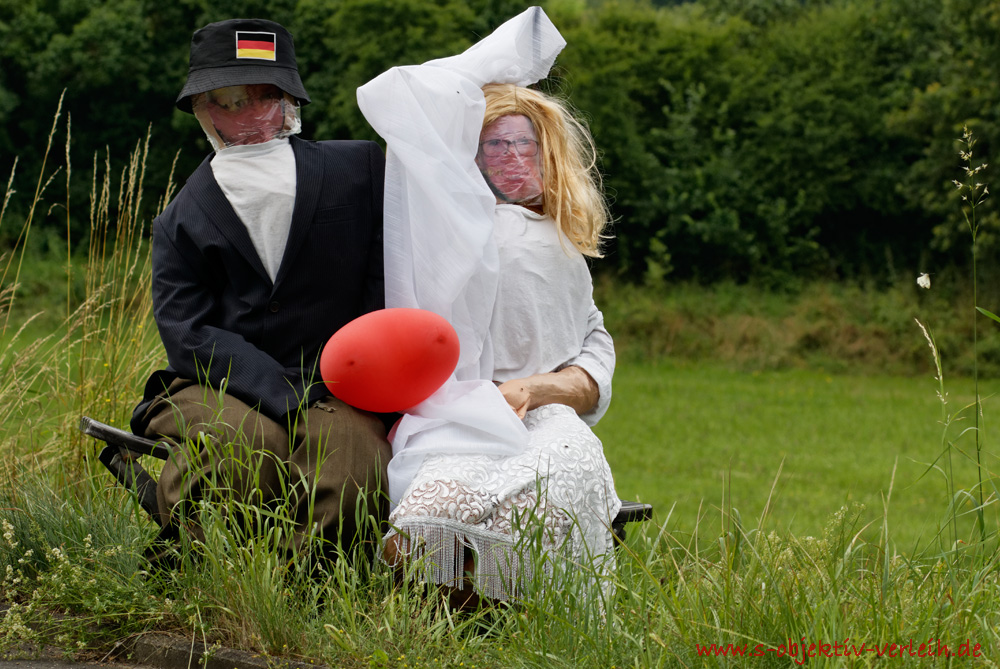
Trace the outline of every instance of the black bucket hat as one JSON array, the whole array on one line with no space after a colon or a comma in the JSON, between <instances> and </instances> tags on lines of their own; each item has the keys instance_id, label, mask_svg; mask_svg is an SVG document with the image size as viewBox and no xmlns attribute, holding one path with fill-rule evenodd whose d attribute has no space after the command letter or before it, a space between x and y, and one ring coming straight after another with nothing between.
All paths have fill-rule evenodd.
<instances>
[{"instance_id":1,"label":"black bucket hat","mask_svg":"<svg viewBox=\"0 0 1000 669\"><path fill-rule=\"evenodd\" d=\"M304 105L311 101L299 77L291 34L277 22L261 19L232 19L210 24L196 31L192 37L188 78L175 104L181 111L192 113L190 96L226 86L261 84L274 84Z\"/></svg>"}]
</instances>

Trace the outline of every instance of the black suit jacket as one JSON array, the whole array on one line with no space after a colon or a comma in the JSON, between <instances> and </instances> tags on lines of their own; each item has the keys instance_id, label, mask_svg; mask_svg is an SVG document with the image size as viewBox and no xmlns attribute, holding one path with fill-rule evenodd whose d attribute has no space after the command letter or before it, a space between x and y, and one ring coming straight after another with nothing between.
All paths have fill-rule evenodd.
<instances>
[{"instance_id":1,"label":"black suit jacket","mask_svg":"<svg viewBox=\"0 0 1000 669\"><path fill-rule=\"evenodd\" d=\"M276 420L307 399L311 401L328 394L319 379L318 358L324 344L335 331L354 318L384 306L382 227L384 156L376 143L359 141L312 142L291 137L297 170L296 198L287 246L274 282L268 277L247 231L216 182L207 157L163 213L154 220L152 236L152 294L155 319L167 354L169 367L153 375L147 382L143 400L133 415L132 430L142 434L145 407L174 377L197 379L242 400Z\"/></svg>"}]
</instances>

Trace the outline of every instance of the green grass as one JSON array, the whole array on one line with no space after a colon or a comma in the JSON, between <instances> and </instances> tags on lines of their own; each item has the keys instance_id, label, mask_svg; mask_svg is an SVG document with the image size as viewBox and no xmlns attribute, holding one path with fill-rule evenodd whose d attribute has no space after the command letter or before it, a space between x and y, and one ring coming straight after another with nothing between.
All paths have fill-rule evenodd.
<instances>
[{"instance_id":1,"label":"green grass","mask_svg":"<svg viewBox=\"0 0 1000 669\"><path fill-rule=\"evenodd\" d=\"M705 545L670 529L681 516L632 528L628 547L619 550L615 595L600 610L593 597L581 599L587 568L574 569L565 588L529 588L527 600L507 611L455 615L442 608L434 594L395 579L385 567L341 560L322 571L306 571L307 563L282 557L280 537L272 533L240 538L220 508L204 510L205 543L190 546L178 570L151 576L139 557L153 530L103 472L85 468L83 477L69 489L56 494L48 482L52 472L12 471L0 481L0 590L12 608L0 621L0 656L18 650L24 642L49 643L86 657L104 656L120 639L155 628L184 638L245 649L273 658L306 659L338 667L574 667L789 666L775 655L741 660L698 656L696 644L745 644L775 649L790 639L876 645L940 639L954 648L967 639L987 649L986 659L960 661L962 666L988 666L998 642L1000 584L995 540L953 551L898 552L881 538L879 514L870 537L859 536L865 515L844 508L826 519L816 536L798 535L778 529L759 531L751 521L720 534L704 519L696 528ZM844 667L845 658L818 658L810 666ZM933 658L922 665L953 666L947 658ZM733 374L700 368L710 380ZM862 666L877 662L873 653L862 658Z\"/></svg>"},{"instance_id":2,"label":"green grass","mask_svg":"<svg viewBox=\"0 0 1000 669\"><path fill-rule=\"evenodd\" d=\"M865 504L870 518L881 518L884 498L893 486L889 509L890 537L905 551L917 544L927 545L945 519L949 497L940 469L927 470L942 451L941 405L936 396L937 383L930 377L836 375L799 370L742 373L715 363L641 364L625 362L616 370L614 398L609 412L595 430L603 441L620 496L652 503L661 522L672 509L671 530L687 534L696 528L709 540L721 531L722 509L737 508L746 526L755 526L771 496L767 528L798 536L820 536L834 513L844 505ZM975 467L967 457L955 455L955 480L958 487L971 488L977 483ZM972 384L968 379L950 384L950 408L954 412L972 401ZM994 380L979 389L985 397L1000 390L1000 383ZM988 399L983 403L987 421L1000 403ZM996 472L996 455L990 455L986 465ZM950 430L952 440L957 437L961 423Z\"/></svg>"}]
</instances>

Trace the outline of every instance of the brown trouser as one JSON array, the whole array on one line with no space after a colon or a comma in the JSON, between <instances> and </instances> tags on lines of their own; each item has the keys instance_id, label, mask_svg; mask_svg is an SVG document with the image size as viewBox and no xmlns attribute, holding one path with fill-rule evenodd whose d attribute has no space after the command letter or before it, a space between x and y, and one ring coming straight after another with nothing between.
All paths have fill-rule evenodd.
<instances>
[{"instance_id":1,"label":"brown trouser","mask_svg":"<svg viewBox=\"0 0 1000 669\"><path fill-rule=\"evenodd\" d=\"M317 402L284 425L270 419L238 399L189 380L177 379L152 403L146 413L148 438L168 440L177 446L158 478L157 499L162 522L182 523L199 533L192 503L206 498L222 503L229 517L247 516L237 512L241 504L226 506L230 500L265 511L285 503L295 527L291 548L299 549L310 534L343 544L345 549L359 539L377 540L387 514L386 468L392 452L382 423L375 415L355 409L332 397Z\"/></svg>"}]
</instances>

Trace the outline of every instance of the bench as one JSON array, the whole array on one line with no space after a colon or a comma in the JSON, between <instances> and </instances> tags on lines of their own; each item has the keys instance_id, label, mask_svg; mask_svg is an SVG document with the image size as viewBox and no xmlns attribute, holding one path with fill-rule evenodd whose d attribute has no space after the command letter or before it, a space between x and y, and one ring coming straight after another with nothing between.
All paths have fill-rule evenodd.
<instances>
[{"instance_id":1,"label":"bench","mask_svg":"<svg viewBox=\"0 0 1000 669\"><path fill-rule=\"evenodd\" d=\"M99 460L111 473L121 485L135 496L140 506L156 523L160 524L159 515L157 511L156 482L138 461L138 456L149 456L166 461L170 455L171 447L167 442L157 442L84 416L80 420L79 429L85 434L105 443L105 447L99 452ZM620 510L612 523L612 530L619 544L625 541L625 527L628 523L649 520L652 516L652 506L644 503L622 500Z\"/></svg>"}]
</instances>

